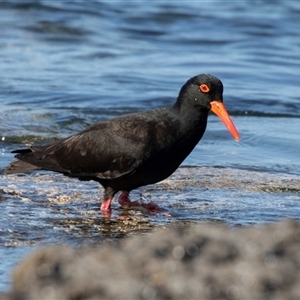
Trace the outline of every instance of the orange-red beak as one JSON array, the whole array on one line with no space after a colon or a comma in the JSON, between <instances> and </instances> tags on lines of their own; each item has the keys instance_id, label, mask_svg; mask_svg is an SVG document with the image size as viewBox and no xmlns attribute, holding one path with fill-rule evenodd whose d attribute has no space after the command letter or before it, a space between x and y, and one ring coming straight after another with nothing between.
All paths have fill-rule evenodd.
<instances>
[{"instance_id":1,"label":"orange-red beak","mask_svg":"<svg viewBox=\"0 0 300 300\"><path fill-rule=\"evenodd\" d=\"M226 109L223 103L216 101L212 101L211 103L210 101L211 107L211 111L215 113L222 121L226 127L235 139L237 141L241 140L238 132Z\"/></svg>"}]
</instances>

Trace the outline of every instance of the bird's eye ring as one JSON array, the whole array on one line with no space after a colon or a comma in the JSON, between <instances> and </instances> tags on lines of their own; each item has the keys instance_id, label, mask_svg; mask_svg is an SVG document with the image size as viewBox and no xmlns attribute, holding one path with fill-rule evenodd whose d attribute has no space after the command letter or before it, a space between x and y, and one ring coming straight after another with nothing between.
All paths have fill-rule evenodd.
<instances>
[{"instance_id":1,"label":"bird's eye ring","mask_svg":"<svg viewBox=\"0 0 300 300\"><path fill-rule=\"evenodd\" d=\"M201 84L199 87L200 91L202 91L203 93L207 93L211 90L210 89L207 84Z\"/></svg>"}]
</instances>

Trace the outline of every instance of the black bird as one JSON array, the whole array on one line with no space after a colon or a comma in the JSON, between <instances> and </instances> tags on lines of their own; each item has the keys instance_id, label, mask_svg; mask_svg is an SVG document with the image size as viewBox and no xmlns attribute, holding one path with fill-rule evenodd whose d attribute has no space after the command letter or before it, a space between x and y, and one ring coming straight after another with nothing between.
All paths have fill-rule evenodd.
<instances>
[{"instance_id":1,"label":"black bird","mask_svg":"<svg viewBox=\"0 0 300 300\"><path fill-rule=\"evenodd\" d=\"M152 203L145 205L130 201L128 192L141 186L156 183L170 176L190 153L201 139L206 129L208 114L211 109L224 123L227 128L236 140L241 139L223 104L223 83L217 78L207 73L190 78L182 87L175 103L172 107L159 108L125 115L100 122L79 133L62 140L46 146L34 146L28 149L15 150L17 160L4 170L6 174L18 173L36 169L43 169L58 172L71 177L76 177L81 180L93 180L99 182L104 188L104 197L100 208L103 213L110 212L112 199L118 191L122 191L118 202L123 206L142 206L150 210L159 211L159 207Z\"/></svg>"}]
</instances>

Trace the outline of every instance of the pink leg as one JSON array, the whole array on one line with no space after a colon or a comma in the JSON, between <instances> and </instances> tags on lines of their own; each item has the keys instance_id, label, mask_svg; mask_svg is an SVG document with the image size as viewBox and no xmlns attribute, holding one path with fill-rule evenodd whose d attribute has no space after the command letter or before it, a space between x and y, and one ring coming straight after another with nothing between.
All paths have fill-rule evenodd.
<instances>
[{"instance_id":1,"label":"pink leg","mask_svg":"<svg viewBox=\"0 0 300 300\"><path fill-rule=\"evenodd\" d=\"M100 207L100 211L103 212L111 212L112 208L111 210L111 205L112 199L107 199L103 200Z\"/></svg>"},{"instance_id":2,"label":"pink leg","mask_svg":"<svg viewBox=\"0 0 300 300\"><path fill-rule=\"evenodd\" d=\"M127 191L122 191L121 195L120 195L118 200L119 204L123 207L124 206L131 207L140 206L140 203L137 201L132 202L129 198L129 192Z\"/></svg>"},{"instance_id":3,"label":"pink leg","mask_svg":"<svg viewBox=\"0 0 300 300\"><path fill-rule=\"evenodd\" d=\"M157 213L164 212L164 210L158 206L158 205L153 202L148 203L144 203L137 201L131 201L129 198L129 192L127 191L122 191L121 195L120 195L118 200L119 204L123 207L123 206L131 208L132 207L139 207L144 209L151 213Z\"/></svg>"}]
</instances>

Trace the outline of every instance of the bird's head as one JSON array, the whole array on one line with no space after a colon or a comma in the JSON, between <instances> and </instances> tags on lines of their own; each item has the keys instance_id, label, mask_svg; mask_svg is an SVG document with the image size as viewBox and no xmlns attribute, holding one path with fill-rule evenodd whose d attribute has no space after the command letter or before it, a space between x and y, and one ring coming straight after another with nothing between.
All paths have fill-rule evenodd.
<instances>
[{"instance_id":1,"label":"bird's head","mask_svg":"<svg viewBox=\"0 0 300 300\"><path fill-rule=\"evenodd\" d=\"M211 75L207 74L201 74L190 79L184 84L180 91L176 105L180 106L185 103L196 108L199 107L202 109L210 110L216 114L222 121L226 127L235 139L235 140L239 141L240 137L238 132L227 111L223 103L223 85L221 81L217 78Z\"/></svg>"}]
</instances>

